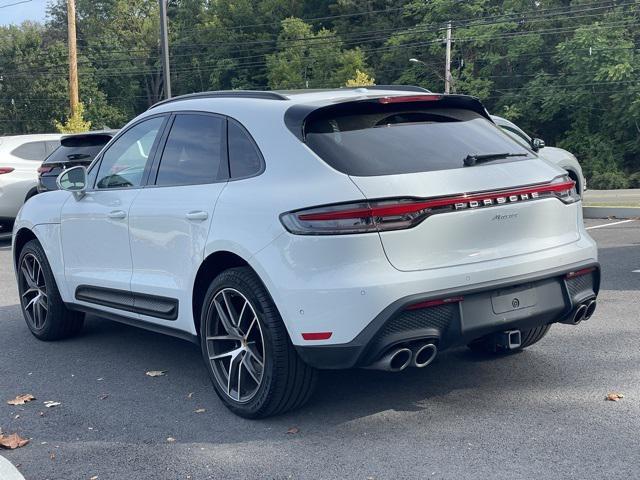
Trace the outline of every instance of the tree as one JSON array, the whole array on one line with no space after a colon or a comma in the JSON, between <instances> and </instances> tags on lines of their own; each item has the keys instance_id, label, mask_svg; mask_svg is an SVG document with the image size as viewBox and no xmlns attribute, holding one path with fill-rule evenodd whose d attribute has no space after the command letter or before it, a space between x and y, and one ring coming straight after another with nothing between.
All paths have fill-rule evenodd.
<instances>
[{"instance_id":1,"label":"tree","mask_svg":"<svg viewBox=\"0 0 640 480\"><path fill-rule=\"evenodd\" d=\"M342 43L335 33L322 27L317 33L313 32L311 26L300 19L291 17L282 21L282 29L278 37L277 48L277 53L266 56L267 76L270 87L276 89L309 88L336 87L342 85L356 74L357 70L366 71L364 55L360 49L342 49Z\"/></svg>"}]
</instances>

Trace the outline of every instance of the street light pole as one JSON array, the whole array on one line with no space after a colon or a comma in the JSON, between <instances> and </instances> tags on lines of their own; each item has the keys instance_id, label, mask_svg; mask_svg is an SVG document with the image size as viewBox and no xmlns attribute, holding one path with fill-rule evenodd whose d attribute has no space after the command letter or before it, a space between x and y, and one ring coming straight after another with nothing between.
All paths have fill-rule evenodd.
<instances>
[{"instance_id":1,"label":"street light pole","mask_svg":"<svg viewBox=\"0 0 640 480\"><path fill-rule=\"evenodd\" d=\"M167 14L166 10L167 6L167 0L159 0L160 8L160 37L162 54L163 76L165 98L171 98L171 87L170 72L169 59L168 42L167 19Z\"/></svg>"}]
</instances>

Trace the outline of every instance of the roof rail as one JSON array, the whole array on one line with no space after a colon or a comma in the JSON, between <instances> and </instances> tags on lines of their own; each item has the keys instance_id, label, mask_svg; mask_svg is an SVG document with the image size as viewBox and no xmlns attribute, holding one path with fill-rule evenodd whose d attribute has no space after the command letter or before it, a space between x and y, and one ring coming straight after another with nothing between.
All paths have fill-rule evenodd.
<instances>
[{"instance_id":1,"label":"roof rail","mask_svg":"<svg viewBox=\"0 0 640 480\"><path fill-rule=\"evenodd\" d=\"M267 91L247 90L221 90L219 91L211 91L191 93L170 98L156 103L150 107L150 109L158 106L177 101L198 98L250 98L276 100L289 100L287 97L279 93Z\"/></svg>"}]
</instances>

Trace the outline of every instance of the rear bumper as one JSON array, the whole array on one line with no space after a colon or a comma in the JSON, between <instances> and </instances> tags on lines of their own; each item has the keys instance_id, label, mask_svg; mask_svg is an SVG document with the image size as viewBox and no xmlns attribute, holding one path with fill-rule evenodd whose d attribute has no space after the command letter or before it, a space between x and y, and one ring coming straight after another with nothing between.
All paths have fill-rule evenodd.
<instances>
[{"instance_id":1,"label":"rear bumper","mask_svg":"<svg viewBox=\"0 0 640 480\"><path fill-rule=\"evenodd\" d=\"M578 305L598 295L600 281L600 270L598 262L588 261L541 272L460 288L407 296L390 304L349 343L315 346L296 346L298 353L305 362L317 368L336 369L367 366L393 347L424 339L432 340L438 344L438 350L467 344L486 335L512 329L525 330L552 323L567 320ZM430 300L451 298L458 299L450 303L414 309L407 308ZM498 296L510 302L512 298L528 298L517 308L500 306ZM567 274L583 270L589 271L573 278L567 278Z\"/></svg>"}]
</instances>

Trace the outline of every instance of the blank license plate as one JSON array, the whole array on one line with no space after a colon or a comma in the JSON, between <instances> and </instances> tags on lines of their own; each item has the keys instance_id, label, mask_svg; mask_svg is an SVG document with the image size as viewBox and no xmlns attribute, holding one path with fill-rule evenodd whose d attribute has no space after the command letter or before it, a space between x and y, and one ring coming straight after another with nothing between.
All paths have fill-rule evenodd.
<instances>
[{"instance_id":1,"label":"blank license plate","mask_svg":"<svg viewBox=\"0 0 640 480\"><path fill-rule=\"evenodd\" d=\"M521 285L519 286L500 290L493 294L491 298L493 310L495 314L500 314L534 306L537 302L536 288L529 285Z\"/></svg>"}]
</instances>

